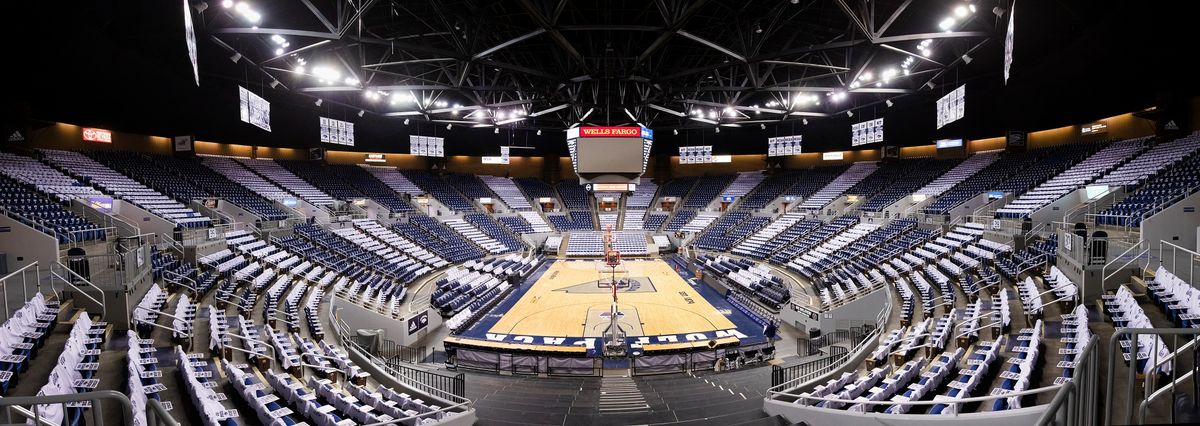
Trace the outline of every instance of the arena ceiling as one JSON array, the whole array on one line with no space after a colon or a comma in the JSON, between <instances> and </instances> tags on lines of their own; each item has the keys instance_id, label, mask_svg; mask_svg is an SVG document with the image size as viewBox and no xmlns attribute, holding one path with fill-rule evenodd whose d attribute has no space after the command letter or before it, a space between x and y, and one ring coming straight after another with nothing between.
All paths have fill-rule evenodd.
<instances>
[{"instance_id":1,"label":"arena ceiling","mask_svg":"<svg viewBox=\"0 0 1200 426\"><path fill-rule=\"evenodd\" d=\"M609 1L526 0L504 1L401 1L365 0L342 2L311 0L263 3L218 0L205 12L207 39L231 55L238 55L275 86L389 117L407 117L472 127L515 126L560 129L582 124L611 125L639 123L656 128L732 127L825 117L908 94L937 89L952 75L954 80L971 78L952 73L986 45L1001 46L1008 2L983 1L841 0L752 1L738 0L637 0Z\"/></svg>"},{"instance_id":2,"label":"arena ceiling","mask_svg":"<svg viewBox=\"0 0 1200 426\"><path fill-rule=\"evenodd\" d=\"M887 144L916 145L947 137L993 137L1007 130L1033 130L1084 122L1196 94L1189 53L1194 51L1195 2L1102 4L1080 0L1018 0L1016 7L1016 39L1011 79L1003 80L1004 37L1013 0L611 0L354 0L230 1L190 2L197 40L199 84L195 81L183 37L182 0L90 0L65 7L55 2L4 2L0 5L10 82L1 101L5 120L58 121L157 135L193 134L204 140L272 146L317 147L317 115L357 122L357 150L406 153L407 134L444 135L450 154L495 155L497 145L525 144L538 149L521 155L565 154L561 130L579 124L612 125L638 123L657 129L656 152L674 153L676 145L714 145L721 154L763 153L767 136L804 134L806 150L846 149L851 123L886 116ZM237 120L237 85L246 87L270 100L275 128L267 133ZM966 118L940 129L934 127L934 100L964 83L968 86Z\"/></svg>"}]
</instances>

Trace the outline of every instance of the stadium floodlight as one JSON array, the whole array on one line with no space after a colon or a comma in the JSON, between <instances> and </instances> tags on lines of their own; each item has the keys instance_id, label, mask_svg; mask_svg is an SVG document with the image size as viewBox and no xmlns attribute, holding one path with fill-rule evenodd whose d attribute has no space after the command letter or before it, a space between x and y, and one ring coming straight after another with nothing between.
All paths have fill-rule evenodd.
<instances>
[{"instance_id":1,"label":"stadium floodlight","mask_svg":"<svg viewBox=\"0 0 1200 426\"><path fill-rule=\"evenodd\" d=\"M886 105L890 108L895 104L889 99L887 100L885 100Z\"/></svg>"},{"instance_id":2,"label":"stadium floodlight","mask_svg":"<svg viewBox=\"0 0 1200 426\"><path fill-rule=\"evenodd\" d=\"M451 130L452 128L452 124L447 124L446 128L447 130Z\"/></svg>"},{"instance_id":3,"label":"stadium floodlight","mask_svg":"<svg viewBox=\"0 0 1200 426\"><path fill-rule=\"evenodd\" d=\"M864 71L859 75L858 80L859 80L863 82L868 82L872 80L873 79L873 75L871 71Z\"/></svg>"},{"instance_id":4,"label":"stadium floodlight","mask_svg":"<svg viewBox=\"0 0 1200 426\"><path fill-rule=\"evenodd\" d=\"M679 134L678 129L673 129L673 135L677 135Z\"/></svg>"},{"instance_id":5,"label":"stadium floodlight","mask_svg":"<svg viewBox=\"0 0 1200 426\"><path fill-rule=\"evenodd\" d=\"M357 78L351 77L347 77L344 79L344 83L349 86L355 86L359 84L359 80Z\"/></svg>"},{"instance_id":6,"label":"stadium floodlight","mask_svg":"<svg viewBox=\"0 0 1200 426\"><path fill-rule=\"evenodd\" d=\"M853 111L849 110L847 112L848 117L853 117Z\"/></svg>"},{"instance_id":7,"label":"stadium floodlight","mask_svg":"<svg viewBox=\"0 0 1200 426\"><path fill-rule=\"evenodd\" d=\"M500 129L498 127L494 129L494 134L499 134Z\"/></svg>"},{"instance_id":8,"label":"stadium floodlight","mask_svg":"<svg viewBox=\"0 0 1200 426\"><path fill-rule=\"evenodd\" d=\"M716 119L718 115L716 111L717 110L710 110L708 114L709 119Z\"/></svg>"},{"instance_id":9,"label":"stadium floodlight","mask_svg":"<svg viewBox=\"0 0 1200 426\"><path fill-rule=\"evenodd\" d=\"M802 119L802 123L803 125L807 125L809 124L807 119L805 118L806 119Z\"/></svg>"},{"instance_id":10,"label":"stadium floodlight","mask_svg":"<svg viewBox=\"0 0 1200 426\"><path fill-rule=\"evenodd\" d=\"M410 119L406 118L403 123L406 126L410 124Z\"/></svg>"},{"instance_id":11,"label":"stadium floodlight","mask_svg":"<svg viewBox=\"0 0 1200 426\"><path fill-rule=\"evenodd\" d=\"M952 17L948 17L944 19L939 23L939 28L943 30L948 32L952 30L957 23L957 21Z\"/></svg>"},{"instance_id":12,"label":"stadium floodlight","mask_svg":"<svg viewBox=\"0 0 1200 426\"><path fill-rule=\"evenodd\" d=\"M282 48L276 48L274 52L275 52L275 55L281 55L284 53L284 49Z\"/></svg>"},{"instance_id":13,"label":"stadium floodlight","mask_svg":"<svg viewBox=\"0 0 1200 426\"><path fill-rule=\"evenodd\" d=\"M233 7L235 3L231 0L223 0L221 4L224 8L228 9Z\"/></svg>"},{"instance_id":14,"label":"stadium floodlight","mask_svg":"<svg viewBox=\"0 0 1200 426\"><path fill-rule=\"evenodd\" d=\"M540 128L538 131L537 129L536 135L540 136L541 134L542 136L542 131Z\"/></svg>"},{"instance_id":15,"label":"stadium floodlight","mask_svg":"<svg viewBox=\"0 0 1200 426\"><path fill-rule=\"evenodd\" d=\"M319 98L315 101L315 105L317 106L321 106L323 103L323 99Z\"/></svg>"},{"instance_id":16,"label":"stadium floodlight","mask_svg":"<svg viewBox=\"0 0 1200 426\"><path fill-rule=\"evenodd\" d=\"M360 110L357 115L361 118L362 117L365 115L365 110Z\"/></svg>"},{"instance_id":17,"label":"stadium floodlight","mask_svg":"<svg viewBox=\"0 0 1200 426\"><path fill-rule=\"evenodd\" d=\"M285 42L286 41L283 37L278 34L273 34L270 38L271 40L277 44L281 44Z\"/></svg>"},{"instance_id":18,"label":"stadium floodlight","mask_svg":"<svg viewBox=\"0 0 1200 426\"><path fill-rule=\"evenodd\" d=\"M766 129L765 122L764 124L760 124L760 129L764 130Z\"/></svg>"},{"instance_id":19,"label":"stadium floodlight","mask_svg":"<svg viewBox=\"0 0 1200 426\"><path fill-rule=\"evenodd\" d=\"M714 130L715 128L715 133L720 133L720 127L715 127Z\"/></svg>"}]
</instances>

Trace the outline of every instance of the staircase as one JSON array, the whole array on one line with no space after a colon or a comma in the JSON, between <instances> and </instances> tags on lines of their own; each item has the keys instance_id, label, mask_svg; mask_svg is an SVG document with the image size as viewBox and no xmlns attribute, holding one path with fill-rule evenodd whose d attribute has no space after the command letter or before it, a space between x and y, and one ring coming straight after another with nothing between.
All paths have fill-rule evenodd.
<instances>
[{"instance_id":1,"label":"staircase","mask_svg":"<svg viewBox=\"0 0 1200 426\"><path fill-rule=\"evenodd\" d=\"M609 377L605 376L601 382L598 409L601 415L608 413L625 413L646 411L650 408L634 380L626 376Z\"/></svg>"}]
</instances>

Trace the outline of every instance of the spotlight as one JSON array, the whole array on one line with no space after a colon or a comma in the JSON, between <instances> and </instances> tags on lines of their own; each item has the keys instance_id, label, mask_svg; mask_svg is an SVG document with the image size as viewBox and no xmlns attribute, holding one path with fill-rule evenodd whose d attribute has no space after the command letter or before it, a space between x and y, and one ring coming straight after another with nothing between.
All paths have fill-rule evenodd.
<instances>
[{"instance_id":1,"label":"spotlight","mask_svg":"<svg viewBox=\"0 0 1200 426\"><path fill-rule=\"evenodd\" d=\"M971 11L969 10L967 6L963 5L958 5L954 10L955 15L960 18L964 18L969 15Z\"/></svg>"},{"instance_id":2,"label":"spotlight","mask_svg":"<svg viewBox=\"0 0 1200 426\"><path fill-rule=\"evenodd\" d=\"M939 28L945 31L949 31L956 25L957 21L952 17L948 17L944 19L939 23Z\"/></svg>"},{"instance_id":3,"label":"spotlight","mask_svg":"<svg viewBox=\"0 0 1200 426\"><path fill-rule=\"evenodd\" d=\"M446 128L447 130L451 130L452 128L452 124L447 124Z\"/></svg>"},{"instance_id":4,"label":"spotlight","mask_svg":"<svg viewBox=\"0 0 1200 426\"><path fill-rule=\"evenodd\" d=\"M277 80L273 80L269 85L273 90L275 88L281 83Z\"/></svg>"},{"instance_id":5,"label":"spotlight","mask_svg":"<svg viewBox=\"0 0 1200 426\"><path fill-rule=\"evenodd\" d=\"M223 7L228 9L233 7L234 3L232 0L223 0L221 4L222 6Z\"/></svg>"},{"instance_id":6,"label":"spotlight","mask_svg":"<svg viewBox=\"0 0 1200 426\"><path fill-rule=\"evenodd\" d=\"M542 130L538 129L536 133L538 136L542 135Z\"/></svg>"},{"instance_id":7,"label":"spotlight","mask_svg":"<svg viewBox=\"0 0 1200 426\"><path fill-rule=\"evenodd\" d=\"M494 129L494 134L498 134L500 131L500 130L498 127Z\"/></svg>"},{"instance_id":8,"label":"spotlight","mask_svg":"<svg viewBox=\"0 0 1200 426\"><path fill-rule=\"evenodd\" d=\"M230 58L230 59L233 63L237 63L242 57L242 54L238 53L235 52Z\"/></svg>"},{"instance_id":9,"label":"spotlight","mask_svg":"<svg viewBox=\"0 0 1200 426\"><path fill-rule=\"evenodd\" d=\"M282 48L278 48L274 50L275 54L275 55L280 56L278 55L283 55L284 51L284 49Z\"/></svg>"},{"instance_id":10,"label":"spotlight","mask_svg":"<svg viewBox=\"0 0 1200 426\"><path fill-rule=\"evenodd\" d=\"M761 34L763 31L763 30L759 24L755 24L754 28L754 32L757 34Z\"/></svg>"},{"instance_id":11,"label":"spotlight","mask_svg":"<svg viewBox=\"0 0 1200 426\"><path fill-rule=\"evenodd\" d=\"M300 74L304 74L306 70L305 66L301 65L299 65L294 68L295 72Z\"/></svg>"},{"instance_id":12,"label":"spotlight","mask_svg":"<svg viewBox=\"0 0 1200 426\"><path fill-rule=\"evenodd\" d=\"M760 124L760 129L765 130L765 124Z\"/></svg>"},{"instance_id":13,"label":"spotlight","mask_svg":"<svg viewBox=\"0 0 1200 426\"><path fill-rule=\"evenodd\" d=\"M852 111L848 110L847 113L848 117L853 117L853 115L854 115Z\"/></svg>"},{"instance_id":14,"label":"spotlight","mask_svg":"<svg viewBox=\"0 0 1200 426\"><path fill-rule=\"evenodd\" d=\"M344 83L349 86L355 86L359 84L359 80L356 78L352 77L348 77L344 79Z\"/></svg>"},{"instance_id":15,"label":"spotlight","mask_svg":"<svg viewBox=\"0 0 1200 426\"><path fill-rule=\"evenodd\" d=\"M323 99L319 98L315 101L315 105L317 106L321 106L323 103Z\"/></svg>"},{"instance_id":16,"label":"spotlight","mask_svg":"<svg viewBox=\"0 0 1200 426\"><path fill-rule=\"evenodd\" d=\"M970 64L973 59L968 55L964 54L962 57L963 60L965 64Z\"/></svg>"},{"instance_id":17,"label":"spotlight","mask_svg":"<svg viewBox=\"0 0 1200 426\"><path fill-rule=\"evenodd\" d=\"M715 129L715 133L720 133L720 127L716 127Z\"/></svg>"},{"instance_id":18,"label":"spotlight","mask_svg":"<svg viewBox=\"0 0 1200 426\"><path fill-rule=\"evenodd\" d=\"M361 118L362 117L365 115L365 110L360 110L357 115Z\"/></svg>"},{"instance_id":19,"label":"spotlight","mask_svg":"<svg viewBox=\"0 0 1200 426\"><path fill-rule=\"evenodd\" d=\"M406 126L410 124L410 119L406 118L403 123Z\"/></svg>"},{"instance_id":20,"label":"spotlight","mask_svg":"<svg viewBox=\"0 0 1200 426\"><path fill-rule=\"evenodd\" d=\"M802 119L802 123L803 125L807 125L809 124L807 119L805 118L806 119Z\"/></svg>"},{"instance_id":21,"label":"spotlight","mask_svg":"<svg viewBox=\"0 0 1200 426\"><path fill-rule=\"evenodd\" d=\"M892 107L894 105L892 101L889 99L885 101L885 102L888 107Z\"/></svg>"},{"instance_id":22,"label":"spotlight","mask_svg":"<svg viewBox=\"0 0 1200 426\"><path fill-rule=\"evenodd\" d=\"M679 134L678 129L673 129L673 135L677 135Z\"/></svg>"}]
</instances>

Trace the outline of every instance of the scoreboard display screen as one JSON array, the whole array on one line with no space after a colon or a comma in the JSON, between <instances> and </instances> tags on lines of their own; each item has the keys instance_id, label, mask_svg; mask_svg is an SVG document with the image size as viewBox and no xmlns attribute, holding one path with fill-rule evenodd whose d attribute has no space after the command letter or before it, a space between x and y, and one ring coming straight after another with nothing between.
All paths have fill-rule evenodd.
<instances>
[{"instance_id":1,"label":"scoreboard display screen","mask_svg":"<svg viewBox=\"0 0 1200 426\"><path fill-rule=\"evenodd\" d=\"M631 126L629 127L584 127L568 129L568 144L576 173L583 174L640 174L644 172L648 147L652 140L652 130Z\"/></svg>"}]
</instances>

